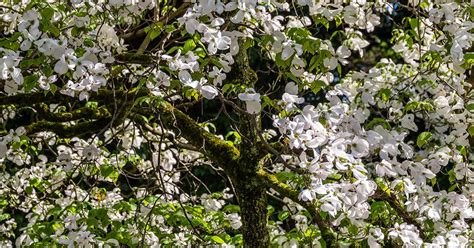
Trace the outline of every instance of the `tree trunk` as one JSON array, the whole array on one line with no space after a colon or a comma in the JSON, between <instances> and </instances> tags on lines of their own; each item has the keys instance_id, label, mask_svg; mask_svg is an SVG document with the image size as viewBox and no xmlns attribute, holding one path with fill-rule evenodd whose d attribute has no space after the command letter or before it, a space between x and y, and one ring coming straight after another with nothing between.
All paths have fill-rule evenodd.
<instances>
[{"instance_id":1,"label":"tree trunk","mask_svg":"<svg viewBox=\"0 0 474 248\"><path fill-rule=\"evenodd\" d=\"M236 189L239 202L242 221L242 232L244 239L244 247L257 248L269 247L269 235L267 227L267 203L266 188L261 185L255 175L244 175L239 175L238 182L235 182Z\"/></svg>"}]
</instances>

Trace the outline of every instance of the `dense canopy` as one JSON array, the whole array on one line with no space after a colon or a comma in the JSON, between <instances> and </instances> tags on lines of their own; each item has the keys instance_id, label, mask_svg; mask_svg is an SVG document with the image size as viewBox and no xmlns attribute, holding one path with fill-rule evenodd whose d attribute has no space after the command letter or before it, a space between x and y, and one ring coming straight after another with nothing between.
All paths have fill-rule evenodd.
<instances>
[{"instance_id":1,"label":"dense canopy","mask_svg":"<svg viewBox=\"0 0 474 248\"><path fill-rule=\"evenodd\" d=\"M474 243L474 153L474 94L472 90L474 57L474 5L468 1L440 0L333 0L192 0L4 0L0 4L0 247L159 247L210 246L237 247L472 247Z\"/></svg>"}]
</instances>

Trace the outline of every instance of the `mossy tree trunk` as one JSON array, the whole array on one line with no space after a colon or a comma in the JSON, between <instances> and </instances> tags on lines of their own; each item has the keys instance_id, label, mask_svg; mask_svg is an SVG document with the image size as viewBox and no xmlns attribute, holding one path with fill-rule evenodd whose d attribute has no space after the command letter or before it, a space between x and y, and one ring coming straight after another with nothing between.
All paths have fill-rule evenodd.
<instances>
[{"instance_id":1,"label":"mossy tree trunk","mask_svg":"<svg viewBox=\"0 0 474 248\"><path fill-rule=\"evenodd\" d=\"M240 118L239 129L244 138L240 147L241 156L237 163L238 166L235 169L235 174L233 181L239 203L241 216L243 225L241 231L244 238L244 247L254 248L269 247L270 242L269 233L267 227L267 188L265 184L259 176L258 171L263 169L259 167L261 148L258 141L257 128L259 124L259 119L257 116L243 115Z\"/></svg>"},{"instance_id":2,"label":"mossy tree trunk","mask_svg":"<svg viewBox=\"0 0 474 248\"><path fill-rule=\"evenodd\" d=\"M257 173L258 167L258 161L251 156L248 152L250 150L255 150L255 147L251 147L250 149L246 149L241 158L236 169L236 173L232 179L236 192L241 214L242 222L241 232L244 238L244 247L259 247L269 247L269 235L267 227L267 194L266 196L267 187L262 182Z\"/></svg>"},{"instance_id":3,"label":"mossy tree trunk","mask_svg":"<svg viewBox=\"0 0 474 248\"><path fill-rule=\"evenodd\" d=\"M269 247L269 235L267 227L267 202L266 189L263 187L258 187L258 184L253 183L256 179L241 178L236 190L241 211L242 224L242 232L244 239L244 247L250 247L252 248Z\"/></svg>"},{"instance_id":4,"label":"mossy tree trunk","mask_svg":"<svg viewBox=\"0 0 474 248\"><path fill-rule=\"evenodd\" d=\"M260 128L260 118L258 115L242 114L239 117L239 123L237 129L242 136L242 143L240 146L240 157L234 170L234 176L231 176L235 189L240 208L240 212L242 220L241 232L244 238L244 247L255 248L269 247L270 243L269 233L267 227L267 187L259 177L258 173L259 167L259 156L261 152L258 143L257 133ZM235 59L236 61L232 70L228 77L229 81L239 84L245 85L249 88L254 88L258 78L258 76L249 64L249 60L247 52L249 46L243 39L238 41L240 49Z\"/></svg>"}]
</instances>

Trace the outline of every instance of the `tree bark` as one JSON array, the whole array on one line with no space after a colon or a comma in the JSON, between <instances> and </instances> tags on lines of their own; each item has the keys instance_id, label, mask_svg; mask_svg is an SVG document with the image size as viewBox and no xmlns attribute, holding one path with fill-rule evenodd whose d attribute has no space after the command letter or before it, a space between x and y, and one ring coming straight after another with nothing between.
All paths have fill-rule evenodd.
<instances>
[{"instance_id":1,"label":"tree bark","mask_svg":"<svg viewBox=\"0 0 474 248\"><path fill-rule=\"evenodd\" d=\"M239 202L242 221L242 232L244 239L244 247L255 248L269 247L269 235L267 227L267 202L266 187L262 186L255 174L251 175L242 173L237 177L239 178L235 180L237 197Z\"/></svg>"}]
</instances>

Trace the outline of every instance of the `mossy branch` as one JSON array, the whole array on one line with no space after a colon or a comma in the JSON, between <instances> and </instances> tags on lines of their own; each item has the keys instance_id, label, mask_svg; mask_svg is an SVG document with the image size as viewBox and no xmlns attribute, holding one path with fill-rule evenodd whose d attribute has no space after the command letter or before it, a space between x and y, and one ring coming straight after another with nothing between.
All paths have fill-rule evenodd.
<instances>
[{"instance_id":1,"label":"mossy branch","mask_svg":"<svg viewBox=\"0 0 474 248\"><path fill-rule=\"evenodd\" d=\"M184 138L193 146L202 151L210 159L221 167L228 173L233 174L239 158L240 158L240 152L237 148L213 134L203 129L197 122L181 111L175 108L170 103L163 101L158 104L156 109L153 111L142 108L137 108L135 111L143 115L150 116L159 116L161 124L166 128L176 132L176 136L180 136Z\"/></svg>"},{"instance_id":2,"label":"mossy branch","mask_svg":"<svg viewBox=\"0 0 474 248\"><path fill-rule=\"evenodd\" d=\"M24 93L8 96L0 96L0 106L10 105L25 106L31 106L35 104L44 103L68 103L72 101L76 101L79 99L65 95L40 92L34 92L32 93ZM90 101L95 101L104 102L109 104L112 102L116 101L120 102L126 100L130 100L136 97L146 96L149 94L149 90L145 89L136 89L127 91L125 90L113 90L103 89L91 94L89 100Z\"/></svg>"},{"instance_id":3,"label":"mossy branch","mask_svg":"<svg viewBox=\"0 0 474 248\"><path fill-rule=\"evenodd\" d=\"M138 53L124 53L117 55L115 58L117 63L126 64L141 64L148 65L153 63L157 63L158 59L150 55Z\"/></svg>"},{"instance_id":4,"label":"mossy branch","mask_svg":"<svg viewBox=\"0 0 474 248\"><path fill-rule=\"evenodd\" d=\"M50 94L45 94L41 92L35 92L33 93L24 93L8 96L0 96L0 106L10 105L27 106L32 106L33 104L44 103L55 103L65 101L72 98L68 96L59 94L58 95Z\"/></svg>"},{"instance_id":5,"label":"mossy branch","mask_svg":"<svg viewBox=\"0 0 474 248\"><path fill-rule=\"evenodd\" d=\"M223 167L227 172L231 172L231 165L239 159L240 153L238 149L215 135L206 131L194 120L167 102L163 101L157 105L156 111L151 111L141 107L135 107L132 111L146 115L160 116L166 128L173 130L190 142L190 144L203 151L205 155ZM81 108L71 112L58 114L48 113L43 113L45 118L29 125L25 127L29 133L35 133L43 131L51 131L62 137L72 137L84 134L88 134L102 129L112 121L110 114L105 108L93 109ZM0 97L0 105L32 106L33 104L48 103L72 102L78 99L63 95L46 94L42 93L26 93L9 96L4 96ZM137 97L146 96L150 92L146 90L137 89L130 91L118 90L114 91L110 90L100 90L96 93L92 93L89 100L103 102L109 104L116 101L122 106ZM70 125L58 123L79 119L99 119L94 121L81 122L75 125ZM121 121L113 121L117 124Z\"/></svg>"},{"instance_id":6,"label":"mossy branch","mask_svg":"<svg viewBox=\"0 0 474 248\"><path fill-rule=\"evenodd\" d=\"M93 121L83 122L73 125L69 125L55 122L45 121L39 121L31 124L25 127L26 133L32 134L40 132L49 131L54 133L63 138L79 137L94 133L101 130L106 127L112 121L111 117Z\"/></svg>"},{"instance_id":7,"label":"mossy branch","mask_svg":"<svg viewBox=\"0 0 474 248\"><path fill-rule=\"evenodd\" d=\"M37 108L39 114L38 119L54 122L65 122L77 120L82 119L101 119L111 117L111 113L105 107L95 108L88 107L84 107L74 110L70 112L58 113L51 113L43 103L39 108Z\"/></svg>"}]
</instances>

